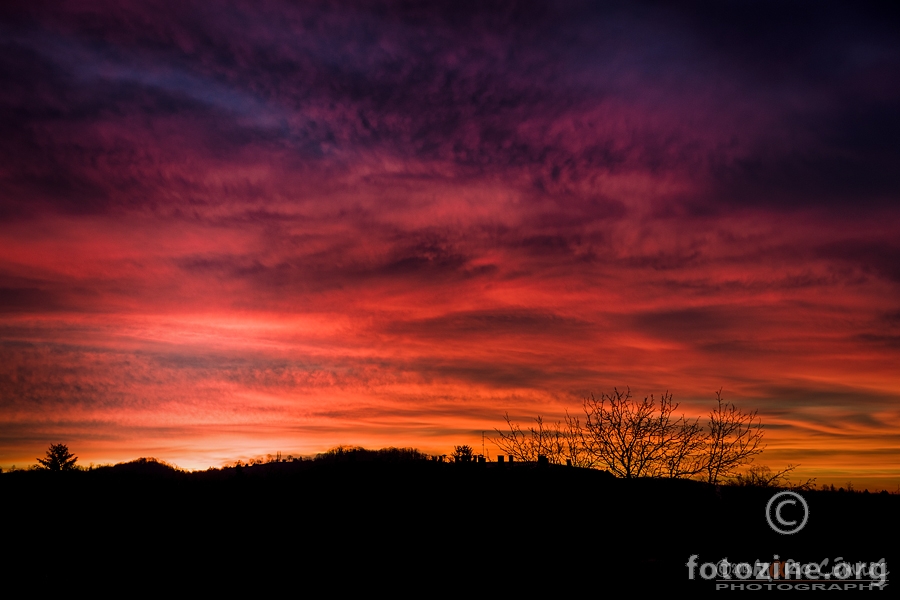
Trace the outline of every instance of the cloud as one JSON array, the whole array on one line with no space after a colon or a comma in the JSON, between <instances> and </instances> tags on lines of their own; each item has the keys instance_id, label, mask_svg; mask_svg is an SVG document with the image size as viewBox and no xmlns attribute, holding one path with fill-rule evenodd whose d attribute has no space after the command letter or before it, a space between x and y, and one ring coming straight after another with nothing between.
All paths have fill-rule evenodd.
<instances>
[{"instance_id":1,"label":"cloud","mask_svg":"<svg viewBox=\"0 0 900 600\"><path fill-rule=\"evenodd\" d=\"M655 392L669 387L697 411L720 386L772 415L781 446L821 450L820 436L883 436L896 415L879 411L895 401L898 253L896 235L898 62L897 19L873 5L823 6L813 14L800 4L661 6L655 3L468 4L232 2L227 9L196 3L97 2L61 5L38 3L0 7L0 248L0 347L6 447L31 457L41 436L70 430L99 449L147 434L146 448L173 448L221 458L233 447L261 449L266 439L288 440L299 431L325 445L344 435L383 440L390 430L438 445L486 428L498 414L556 413L590 392L618 385Z\"/></svg>"}]
</instances>

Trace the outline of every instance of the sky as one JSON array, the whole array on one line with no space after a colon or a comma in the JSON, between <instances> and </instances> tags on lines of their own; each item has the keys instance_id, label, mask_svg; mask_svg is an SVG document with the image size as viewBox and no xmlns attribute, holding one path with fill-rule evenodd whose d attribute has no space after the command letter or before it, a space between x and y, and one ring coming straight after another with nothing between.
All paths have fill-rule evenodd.
<instances>
[{"instance_id":1,"label":"sky","mask_svg":"<svg viewBox=\"0 0 900 600\"><path fill-rule=\"evenodd\" d=\"M309 455L340 444L410 447L445 454L461 443L482 450L482 434L504 426L504 414L525 426L538 414L551 421L580 412L585 397L628 387L636 398L671 392L682 414L703 418L715 404L715 391L744 411L758 411L768 447L756 462L827 482L900 488L900 35L900 22L883 4L818 2L605 2L30 2L0 6L0 465L33 465L51 443L65 442L83 464L117 462L150 455L195 470L274 453Z\"/></svg>"}]
</instances>

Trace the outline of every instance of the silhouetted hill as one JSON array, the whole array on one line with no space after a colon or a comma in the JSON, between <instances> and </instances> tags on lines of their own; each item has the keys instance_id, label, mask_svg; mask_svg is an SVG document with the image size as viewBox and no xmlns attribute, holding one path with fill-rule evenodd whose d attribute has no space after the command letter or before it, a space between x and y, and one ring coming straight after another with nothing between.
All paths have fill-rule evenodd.
<instances>
[{"instance_id":1,"label":"silhouetted hill","mask_svg":"<svg viewBox=\"0 0 900 600\"><path fill-rule=\"evenodd\" d=\"M487 577L490 581L537 585L562 578L579 591L625 581L635 586L714 591L713 582L688 578L687 560L697 554L699 562L772 560L774 555L800 561L845 560L862 561L893 560L900 495L803 491L810 508L809 524L794 536L779 535L766 525L765 507L775 490L708 485L695 481L655 479L622 480L600 471L529 463L443 463L402 450L370 451L356 449L301 461L277 462L186 473L147 458L106 468L68 473L17 472L0 474L6 514L24 517L7 530L7 539L26 555L41 556L49 545L83 549L94 560L127 568L130 561L158 560L206 568L251 567L260 563L288 564L291 577L319 578L336 564L344 571L448 577L457 584ZM271 577L289 576L277 569Z\"/></svg>"},{"instance_id":2,"label":"silhouetted hill","mask_svg":"<svg viewBox=\"0 0 900 600\"><path fill-rule=\"evenodd\" d=\"M184 471L180 470L173 466L152 458L142 458L125 463L121 463L111 466L100 467L93 470L98 474L94 476L107 476L122 477L126 476L134 478L174 478L188 475Z\"/></svg>"}]
</instances>

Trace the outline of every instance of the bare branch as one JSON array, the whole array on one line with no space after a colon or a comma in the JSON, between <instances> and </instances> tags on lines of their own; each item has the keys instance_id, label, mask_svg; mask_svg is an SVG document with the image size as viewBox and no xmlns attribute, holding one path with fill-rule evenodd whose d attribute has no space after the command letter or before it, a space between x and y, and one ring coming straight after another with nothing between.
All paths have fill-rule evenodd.
<instances>
[{"instance_id":1,"label":"bare branch","mask_svg":"<svg viewBox=\"0 0 900 600\"><path fill-rule=\"evenodd\" d=\"M735 406L724 401L719 390L716 394L717 408L710 412L708 444L706 454L706 478L709 483L716 484L722 479L736 475L736 471L740 466L752 462L754 456L762 452L765 446L762 442L763 432L757 411L746 413L737 410Z\"/></svg>"},{"instance_id":2,"label":"bare branch","mask_svg":"<svg viewBox=\"0 0 900 600\"><path fill-rule=\"evenodd\" d=\"M779 471L772 471L768 466L760 465L755 465L749 468L746 473L739 473L726 483L730 485L745 487L786 488L797 490L809 490L816 487L815 478L808 479L804 482L792 483L787 475L795 470L799 465L788 464L787 467Z\"/></svg>"},{"instance_id":3,"label":"bare branch","mask_svg":"<svg viewBox=\"0 0 900 600\"><path fill-rule=\"evenodd\" d=\"M618 476L626 478L648 476L686 477L699 473L702 469L695 454L704 446L702 428L697 421L690 421L683 416L674 416L678 406L668 392L661 396L658 404L652 395L639 402L631 400L630 388L623 393L614 388L613 394L602 394L599 400L592 396L583 403L586 419L582 439L586 450L595 457L596 461Z\"/></svg>"},{"instance_id":4,"label":"bare branch","mask_svg":"<svg viewBox=\"0 0 900 600\"><path fill-rule=\"evenodd\" d=\"M519 461L537 461L539 456L545 456L550 464L564 464L568 461L575 466L589 467L594 465L591 457L583 451L579 436L580 424L577 418L571 418L567 412L565 426L560 422L546 424L542 416L534 417L534 424L525 431L517 424L512 422L508 414L504 415L509 431L496 430L497 436L488 439L503 452Z\"/></svg>"},{"instance_id":5,"label":"bare branch","mask_svg":"<svg viewBox=\"0 0 900 600\"><path fill-rule=\"evenodd\" d=\"M536 417L532 426L525 431L505 414L508 431L495 430L498 436L490 440L508 455L522 461L536 461L542 454L553 464L569 463L581 467L602 467L620 477L700 477L714 484L724 479L736 476L739 468L748 463L764 449L762 427L757 412L745 413L723 400L720 389L716 394L717 407L709 413L708 429L702 426L699 418L692 420L676 413L679 405L667 391L658 400L651 395L639 401L633 399L629 387L622 393L616 387L611 394L603 393L598 399L593 395L583 400L584 422L566 412L565 425L560 422L546 424L541 416Z\"/></svg>"}]
</instances>

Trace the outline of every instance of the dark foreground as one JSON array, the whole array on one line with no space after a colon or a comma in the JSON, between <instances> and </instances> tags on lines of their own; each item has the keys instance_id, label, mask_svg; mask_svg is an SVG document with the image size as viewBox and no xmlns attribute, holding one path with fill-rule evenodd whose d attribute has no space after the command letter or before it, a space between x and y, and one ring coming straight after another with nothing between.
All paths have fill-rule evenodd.
<instances>
[{"instance_id":1,"label":"dark foreground","mask_svg":"<svg viewBox=\"0 0 900 600\"><path fill-rule=\"evenodd\" d=\"M361 455L327 460L268 464L186 474L153 462L137 462L86 472L21 472L0 474L8 573L43 565L55 555L67 568L45 570L45 582L87 571L126 574L136 581L154 579L148 574L181 573L187 586L226 585L233 582L323 587L333 596L344 590L412 590L427 598L446 588L520 595L539 589L618 596L647 589L704 593L761 589L784 584L783 579L762 579L759 572L744 580L734 574L713 577L711 563L794 561L817 564L823 575L792 576L793 585L864 586L897 566L899 495L814 491L801 493L810 508L807 525L796 534L776 534L766 522L766 505L776 490L708 485L684 480L621 480L599 471L533 464L454 464ZM802 517L796 505L785 505L781 514L786 521ZM867 565L859 577L858 564Z\"/></svg>"}]
</instances>

